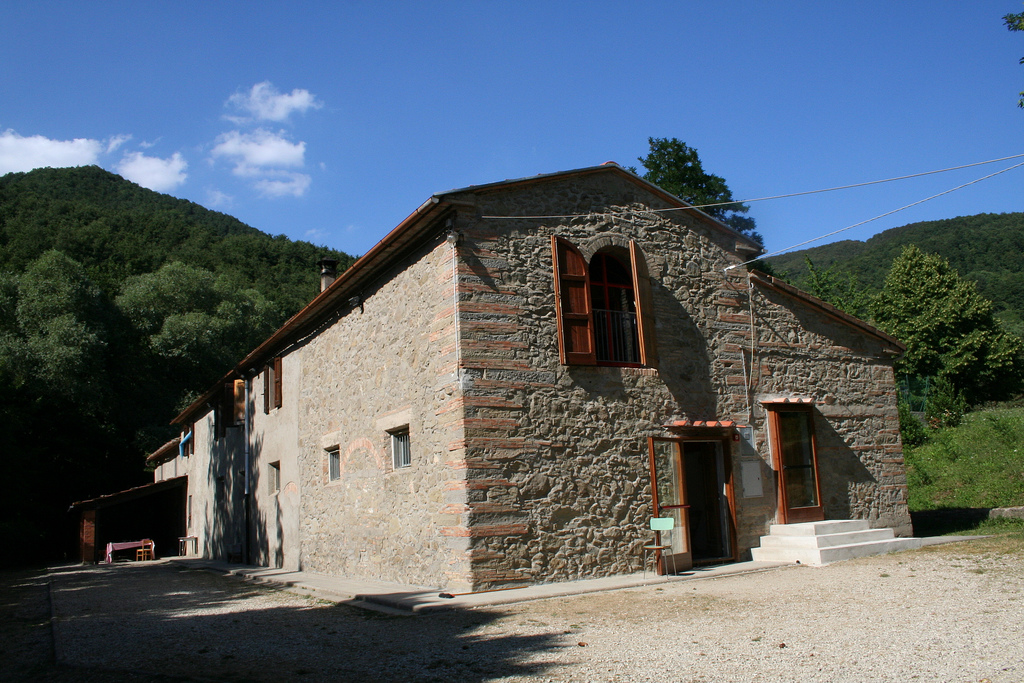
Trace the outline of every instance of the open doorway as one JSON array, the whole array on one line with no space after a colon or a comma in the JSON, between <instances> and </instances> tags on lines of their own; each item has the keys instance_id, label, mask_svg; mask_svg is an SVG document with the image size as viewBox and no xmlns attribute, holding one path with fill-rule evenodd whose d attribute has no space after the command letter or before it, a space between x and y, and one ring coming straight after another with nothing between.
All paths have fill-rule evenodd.
<instances>
[{"instance_id":1,"label":"open doorway","mask_svg":"<svg viewBox=\"0 0 1024 683\"><path fill-rule=\"evenodd\" d=\"M663 573L688 569L694 565L735 561L735 525L732 478L728 442L721 439L650 438L649 448L655 516L673 518L675 522L671 533L664 541L672 547L662 554L659 570Z\"/></svg>"},{"instance_id":2,"label":"open doorway","mask_svg":"<svg viewBox=\"0 0 1024 683\"><path fill-rule=\"evenodd\" d=\"M689 526L692 554L694 564L711 563L718 561L731 561L733 556L729 496L729 479L726 474L727 465L721 441L683 441L682 452L689 508Z\"/></svg>"}]
</instances>

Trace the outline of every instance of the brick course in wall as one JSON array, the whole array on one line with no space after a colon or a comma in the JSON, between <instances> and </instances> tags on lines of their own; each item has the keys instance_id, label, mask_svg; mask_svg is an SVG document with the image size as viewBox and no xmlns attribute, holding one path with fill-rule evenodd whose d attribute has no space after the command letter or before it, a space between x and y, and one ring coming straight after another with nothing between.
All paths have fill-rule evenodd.
<instances>
[{"instance_id":1,"label":"brick course in wall","mask_svg":"<svg viewBox=\"0 0 1024 683\"><path fill-rule=\"evenodd\" d=\"M639 572L653 510L647 438L685 436L722 443L731 472L733 555L742 560L779 514L764 402L797 398L812 403L826 518L861 518L910 533L892 366L898 343L784 285L740 268L743 238L617 168L601 168L439 194L403 223L419 231L415 242L397 230L371 254L381 262L338 292L335 307L272 351L285 355L286 410L254 419L253 453L260 467L277 457L289 480L291 508L282 519L281 496L261 493L256 503L267 562L276 551L306 571L434 586L453 592ZM551 237L568 239L588 261L602 249L629 263L631 241L646 262L654 327L644 330L653 362L647 367L560 364ZM238 435L208 445L210 469L235 477L239 453ZM408 426L413 465L396 470L391 460L390 431ZM204 495L208 547L224 548L237 531L217 530L215 496ZM343 472L337 481L329 481L329 451L338 451ZM761 476L762 488L745 490L738 479L740 470ZM751 427L752 439L739 438L738 424ZM178 418L194 420L199 407Z\"/></svg>"}]
</instances>

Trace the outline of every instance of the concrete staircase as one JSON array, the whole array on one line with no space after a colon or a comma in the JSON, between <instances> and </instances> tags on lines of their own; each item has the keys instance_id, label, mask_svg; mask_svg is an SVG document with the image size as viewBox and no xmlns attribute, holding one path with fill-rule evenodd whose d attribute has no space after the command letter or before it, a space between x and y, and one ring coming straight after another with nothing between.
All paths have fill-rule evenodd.
<instances>
[{"instance_id":1,"label":"concrete staircase","mask_svg":"<svg viewBox=\"0 0 1024 683\"><path fill-rule=\"evenodd\" d=\"M770 535L761 537L761 547L751 549L752 558L756 561L790 562L818 566L838 561L921 547L922 541L918 538L896 538L892 529L887 528L871 529L865 520L831 520L825 521L770 526Z\"/></svg>"}]
</instances>

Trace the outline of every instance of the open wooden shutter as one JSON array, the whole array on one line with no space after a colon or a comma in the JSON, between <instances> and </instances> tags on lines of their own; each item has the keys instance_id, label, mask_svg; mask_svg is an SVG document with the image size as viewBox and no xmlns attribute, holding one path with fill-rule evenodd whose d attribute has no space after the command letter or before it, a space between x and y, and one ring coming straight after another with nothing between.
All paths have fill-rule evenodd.
<instances>
[{"instance_id":1,"label":"open wooden shutter","mask_svg":"<svg viewBox=\"0 0 1024 683\"><path fill-rule=\"evenodd\" d=\"M245 380L238 379L233 382L232 420L232 425L238 425L243 423L245 418Z\"/></svg>"},{"instance_id":2,"label":"open wooden shutter","mask_svg":"<svg viewBox=\"0 0 1024 683\"><path fill-rule=\"evenodd\" d=\"M658 360L652 290L646 260L642 251L635 241L630 240L630 251L634 289L636 300L637 326L639 335L640 359L642 364L649 367L657 367Z\"/></svg>"},{"instance_id":3,"label":"open wooden shutter","mask_svg":"<svg viewBox=\"0 0 1024 683\"><path fill-rule=\"evenodd\" d=\"M275 357L273 367L273 408L279 408L283 405L282 382L282 357Z\"/></svg>"},{"instance_id":4,"label":"open wooden shutter","mask_svg":"<svg viewBox=\"0 0 1024 683\"><path fill-rule=\"evenodd\" d=\"M581 253L568 241L552 235L556 312L560 358L563 365L595 365L596 359L592 313L587 264Z\"/></svg>"},{"instance_id":5,"label":"open wooden shutter","mask_svg":"<svg viewBox=\"0 0 1024 683\"><path fill-rule=\"evenodd\" d=\"M271 400L273 389L272 387L273 381L272 377L273 375L271 367L269 364L264 368L263 377L263 411L266 415L270 412L271 404Z\"/></svg>"}]
</instances>

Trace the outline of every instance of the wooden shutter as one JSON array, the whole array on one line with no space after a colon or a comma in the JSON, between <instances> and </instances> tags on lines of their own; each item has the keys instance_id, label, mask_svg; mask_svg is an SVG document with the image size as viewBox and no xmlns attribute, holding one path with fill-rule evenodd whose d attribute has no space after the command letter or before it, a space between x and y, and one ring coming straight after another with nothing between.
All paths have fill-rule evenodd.
<instances>
[{"instance_id":1,"label":"wooden shutter","mask_svg":"<svg viewBox=\"0 0 1024 683\"><path fill-rule=\"evenodd\" d=\"M273 367L273 408L279 408L283 405L282 382L282 357L275 357Z\"/></svg>"},{"instance_id":2,"label":"wooden shutter","mask_svg":"<svg viewBox=\"0 0 1024 683\"><path fill-rule=\"evenodd\" d=\"M245 418L245 380L238 379L233 382L232 420L231 424L234 426L243 423Z\"/></svg>"},{"instance_id":3,"label":"wooden shutter","mask_svg":"<svg viewBox=\"0 0 1024 683\"><path fill-rule=\"evenodd\" d=\"M596 365L595 345L587 263L581 253L568 241L552 235L556 313L561 364L567 365Z\"/></svg>"},{"instance_id":4,"label":"wooden shutter","mask_svg":"<svg viewBox=\"0 0 1024 683\"><path fill-rule=\"evenodd\" d=\"M266 415L270 412L273 380L273 373L270 365L269 364L264 368L263 379L263 411Z\"/></svg>"},{"instance_id":5,"label":"wooden shutter","mask_svg":"<svg viewBox=\"0 0 1024 683\"><path fill-rule=\"evenodd\" d=\"M658 359L652 291L648 268L642 251L635 241L630 240L630 252L633 282L636 301L637 324L640 349L640 359L642 364L649 367L657 367Z\"/></svg>"}]
</instances>

